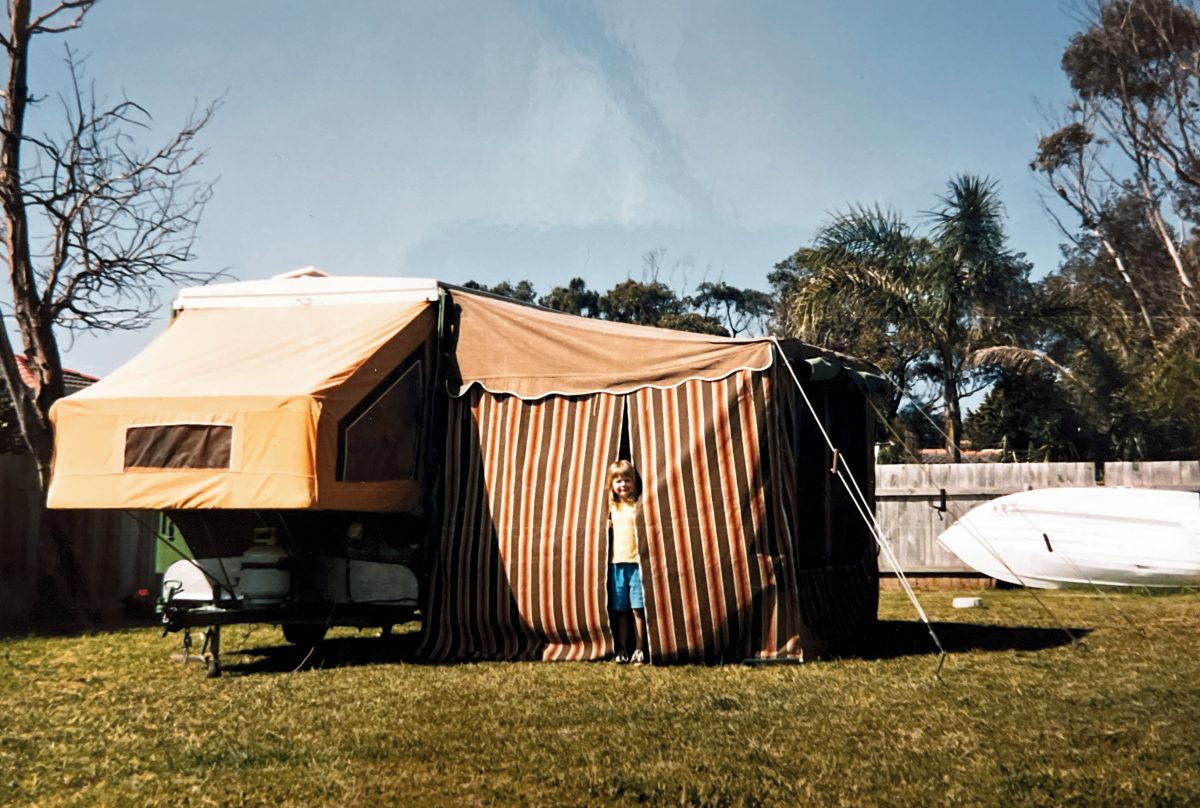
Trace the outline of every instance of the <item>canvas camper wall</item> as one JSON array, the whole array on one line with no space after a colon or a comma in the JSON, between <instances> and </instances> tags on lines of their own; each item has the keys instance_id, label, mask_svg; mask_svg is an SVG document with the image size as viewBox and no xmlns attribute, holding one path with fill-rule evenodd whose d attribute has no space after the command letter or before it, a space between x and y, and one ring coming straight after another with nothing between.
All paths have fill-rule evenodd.
<instances>
[{"instance_id":1,"label":"canvas camper wall","mask_svg":"<svg viewBox=\"0 0 1200 808\"><path fill-rule=\"evenodd\" d=\"M221 624L263 622L282 624L289 641L312 641L330 625L385 626L409 620L417 607L428 548L428 456L439 292L435 282L416 279L337 279L309 270L289 277L183 290L172 323L147 349L82 395L65 399L55 406L56 446L49 496L51 508L161 509L171 517L197 561L178 561L163 572L162 617L168 630L205 627L212 675L220 672L216 651Z\"/></svg>"}]
</instances>

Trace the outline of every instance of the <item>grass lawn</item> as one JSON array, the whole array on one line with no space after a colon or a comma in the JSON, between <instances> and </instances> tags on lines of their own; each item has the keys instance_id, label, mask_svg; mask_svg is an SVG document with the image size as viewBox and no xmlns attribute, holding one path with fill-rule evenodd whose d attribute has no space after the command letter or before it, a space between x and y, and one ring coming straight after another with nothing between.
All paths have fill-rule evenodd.
<instances>
[{"instance_id":1,"label":"grass lawn","mask_svg":"<svg viewBox=\"0 0 1200 808\"><path fill-rule=\"evenodd\" d=\"M927 805L1200 804L1200 595L1041 593L1054 618L1026 591L987 591L983 609L954 610L951 592L927 592L921 597L949 654L939 677L931 642L900 593L884 593L877 658L765 667L619 667L610 663L504 663L432 667L411 663L411 634L385 640L339 630L307 660L272 627L231 627L223 633L226 676L208 681L202 666L169 661L180 641L148 628L79 637L0 639L0 805L180 805L595 804L599 803ZM1054 617L1084 636L1071 643Z\"/></svg>"}]
</instances>

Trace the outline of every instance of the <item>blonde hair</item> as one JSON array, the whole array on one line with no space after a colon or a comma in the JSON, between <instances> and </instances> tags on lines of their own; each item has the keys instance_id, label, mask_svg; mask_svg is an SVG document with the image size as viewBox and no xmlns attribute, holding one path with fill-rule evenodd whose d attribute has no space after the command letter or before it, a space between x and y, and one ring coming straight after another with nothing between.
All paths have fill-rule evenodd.
<instances>
[{"instance_id":1,"label":"blonde hair","mask_svg":"<svg viewBox=\"0 0 1200 808\"><path fill-rule=\"evenodd\" d=\"M633 493L631 499L636 502L640 497L641 489L640 479L634 466L629 460L620 459L610 465L607 474L606 487L613 501L617 501L617 497L612 491L613 481L618 477L624 477L630 479L633 483Z\"/></svg>"}]
</instances>

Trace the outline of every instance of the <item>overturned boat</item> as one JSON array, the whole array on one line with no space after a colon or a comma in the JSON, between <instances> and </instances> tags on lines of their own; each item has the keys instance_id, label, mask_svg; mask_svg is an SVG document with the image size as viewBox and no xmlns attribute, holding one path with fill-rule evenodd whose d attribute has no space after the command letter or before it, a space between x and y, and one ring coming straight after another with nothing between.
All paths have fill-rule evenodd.
<instances>
[{"instance_id":1,"label":"overturned boat","mask_svg":"<svg viewBox=\"0 0 1200 808\"><path fill-rule=\"evenodd\" d=\"M1037 588L1058 588L1070 586L1177 587L1200 586L1200 494L1185 491L1137 488L1071 487L1031 490L1004 496L975 507L939 536L939 542L973 568L1000 581Z\"/></svg>"}]
</instances>

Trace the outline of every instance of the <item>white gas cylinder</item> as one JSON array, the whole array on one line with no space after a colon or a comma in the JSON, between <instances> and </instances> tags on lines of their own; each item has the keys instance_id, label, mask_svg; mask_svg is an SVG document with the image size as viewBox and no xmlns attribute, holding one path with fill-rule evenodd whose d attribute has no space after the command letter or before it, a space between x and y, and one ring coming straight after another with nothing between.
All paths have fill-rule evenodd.
<instances>
[{"instance_id":1,"label":"white gas cylinder","mask_svg":"<svg viewBox=\"0 0 1200 808\"><path fill-rule=\"evenodd\" d=\"M273 528L256 528L251 546L242 555L242 572L238 587L249 605L268 605L280 603L290 595L290 574L286 567L287 552L278 542Z\"/></svg>"}]
</instances>

